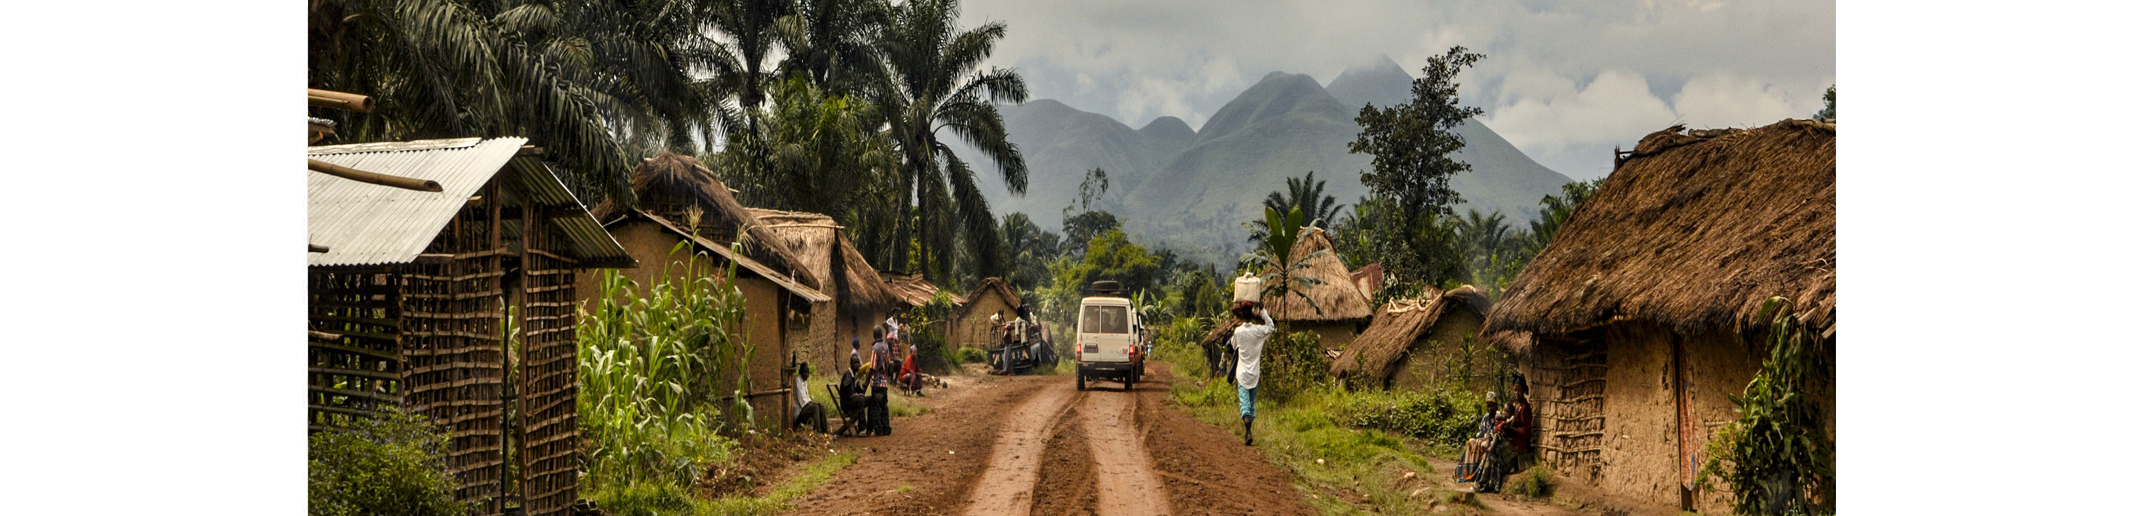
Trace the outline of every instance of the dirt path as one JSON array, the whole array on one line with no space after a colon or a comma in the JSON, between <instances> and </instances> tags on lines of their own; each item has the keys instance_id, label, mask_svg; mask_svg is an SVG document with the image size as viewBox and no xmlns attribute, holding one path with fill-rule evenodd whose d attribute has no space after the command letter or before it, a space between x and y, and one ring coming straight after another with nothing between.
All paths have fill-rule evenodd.
<instances>
[{"instance_id":1,"label":"dirt path","mask_svg":"<svg viewBox=\"0 0 2130 516\"><path fill-rule=\"evenodd\" d=\"M1030 514L1046 441L1065 409L1081 398L1069 382L1053 381L1031 399L1019 405L1002 424L982 474L968 497L969 503L961 513L973 515Z\"/></svg>"},{"instance_id":2,"label":"dirt path","mask_svg":"<svg viewBox=\"0 0 2130 516\"><path fill-rule=\"evenodd\" d=\"M911 400L933 410L929 414L897 419L891 437L840 438L831 446L860 448L860 458L824 487L794 502L794 514L1092 514L1115 515L1198 514L1316 514L1293 487L1293 474L1271 465L1228 432L1194 419L1168 403L1167 365L1156 362L1131 392L1109 381L1092 384L1087 392L1075 392L1072 375L958 378L955 388Z\"/></svg>"},{"instance_id":3,"label":"dirt path","mask_svg":"<svg viewBox=\"0 0 2130 516\"><path fill-rule=\"evenodd\" d=\"M1123 392L1090 392L1080 404L1079 427L1086 437L1095 468L1099 514L1116 516L1150 516L1170 514L1170 504L1160 479L1144 446L1144 437L1136 413L1136 397Z\"/></svg>"}]
</instances>

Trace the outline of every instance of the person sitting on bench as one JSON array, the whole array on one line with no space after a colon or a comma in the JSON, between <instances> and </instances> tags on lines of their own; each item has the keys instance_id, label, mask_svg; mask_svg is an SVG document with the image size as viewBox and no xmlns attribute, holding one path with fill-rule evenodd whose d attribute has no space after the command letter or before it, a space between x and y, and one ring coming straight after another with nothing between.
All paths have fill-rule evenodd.
<instances>
[{"instance_id":1,"label":"person sitting on bench","mask_svg":"<svg viewBox=\"0 0 2130 516\"><path fill-rule=\"evenodd\" d=\"M1496 393L1489 391L1486 396L1484 411L1477 422L1473 436L1467 440L1463 460L1459 465L1459 481L1469 481L1468 476L1476 475L1476 471L1468 471L1476 466L1487 450L1488 439L1493 435L1494 424L1498 418L1499 406Z\"/></svg>"}]
</instances>

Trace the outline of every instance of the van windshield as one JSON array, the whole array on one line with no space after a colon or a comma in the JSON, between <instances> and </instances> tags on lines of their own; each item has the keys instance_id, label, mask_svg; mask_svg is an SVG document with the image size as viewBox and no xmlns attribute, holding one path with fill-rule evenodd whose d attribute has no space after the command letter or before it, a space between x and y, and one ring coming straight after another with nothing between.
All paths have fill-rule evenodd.
<instances>
[{"instance_id":1,"label":"van windshield","mask_svg":"<svg viewBox=\"0 0 2130 516\"><path fill-rule=\"evenodd\" d=\"M1128 333L1128 309L1123 306L1088 306L1083 309L1082 320L1080 326L1081 331L1092 333Z\"/></svg>"}]
</instances>

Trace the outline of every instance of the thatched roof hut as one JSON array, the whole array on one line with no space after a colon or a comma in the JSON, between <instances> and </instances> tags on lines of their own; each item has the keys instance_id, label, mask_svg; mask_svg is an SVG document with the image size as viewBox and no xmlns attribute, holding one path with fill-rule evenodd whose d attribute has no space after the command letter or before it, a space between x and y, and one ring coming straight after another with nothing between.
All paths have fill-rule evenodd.
<instances>
[{"instance_id":1,"label":"thatched roof hut","mask_svg":"<svg viewBox=\"0 0 2130 516\"><path fill-rule=\"evenodd\" d=\"M711 241L728 244L743 234L747 236L742 246L749 256L817 291L823 287L822 281L804 266L791 248L769 231L734 197L730 188L717 178L714 172L691 157L669 153L647 159L634 170L630 185L637 199L633 211L655 216L668 222L683 225L687 224L690 208L700 209L700 219L693 229ZM590 211L601 223L610 223L630 210L622 210L614 199L606 199Z\"/></svg>"},{"instance_id":2,"label":"thatched roof hut","mask_svg":"<svg viewBox=\"0 0 2130 516\"><path fill-rule=\"evenodd\" d=\"M1331 366L1330 373L1352 385L1392 386L1415 387L1391 380L1409 362L1429 362L1415 365L1426 369L1440 364L1447 357L1428 353L1434 351L1454 351L1442 348L1458 345L1465 337L1477 341L1479 329L1490 304L1484 292L1473 286L1468 285L1446 292L1432 290L1423 298L1394 300L1380 307L1367 330L1357 337ZM1438 360L1408 359L1413 354L1421 354ZM1434 380L1447 378L1415 378L1423 380Z\"/></svg>"},{"instance_id":3,"label":"thatched roof hut","mask_svg":"<svg viewBox=\"0 0 2130 516\"><path fill-rule=\"evenodd\" d=\"M999 277L987 277L966 294L966 303L959 306L952 330L952 342L958 346L973 347L986 347L992 344L990 329L990 316L1003 311L1009 319L1023 304L1023 300L1009 283Z\"/></svg>"},{"instance_id":4,"label":"thatched roof hut","mask_svg":"<svg viewBox=\"0 0 2130 516\"><path fill-rule=\"evenodd\" d=\"M893 306L897 297L874 269L842 233L841 228L832 217L822 214L754 208L746 209L767 232L776 236L784 246L792 251L802 265L816 277L825 279L832 287L840 308L864 311L883 311Z\"/></svg>"},{"instance_id":5,"label":"thatched roof hut","mask_svg":"<svg viewBox=\"0 0 2130 516\"><path fill-rule=\"evenodd\" d=\"M1833 336L1836 300L1836 140L1833 122L1787 120L1755 129L1686 131L1678 125L1645 137L1598 190L1578 207L1548 247L1531 261L1496 304L1486 324L1485 336L1514 353L1529 381L1537 421L1539 457L1568 478L1589 482L1602 491L1705 512L1727 510L1728 487L1692 482L1702 447L1734 414L1726 396L1741 393L1767 356L1767 330L1755 316L1762 303L1775 295L1793 299L1805 330L1826 338L1818 349L1810 349L1804 397L1822 409L1821 422L1831 453L1834 430ZM1832 486L1816 496L1832 504Z\"/></svg>"},{"instance_id":6,"label":"thatched roof hut","mask_svg":"<svg viewBox=\"0 0 2130 516\"><path fill-rule=\"evenodd\" d=\"M939 291L938 287L926 280L922 273L901 273L884 270L881 275L888 285L890 290L897 296L904 305L911 307L923 306L931 301ZM966 297L948 292L952 304L957 307L967 303Z\"/></svg>"},{"instance_id":7,"label":"thatched roof hut","mask_svg":"<svg viewBox=\"0 0 2130 516\"><path fill-rule=\"evenodd\" d=\"M1306 267L1296 266L1293 278L1313 278L1320 283L1305 289L1297 287L1279 298L1265 300L1265 306L1278 322L1306 323L1361 320L1371 316L1369 298L1354 285L1351 274L1337 255L1330 240L1323 230L1313 230L1294 244L1288 260L1298 260L1320 250L1328 251L1322 255L1306 262Z\"/></svg>"},{"instance_id":8,"label":"thatched roof hut","mask_svg":"<svg viewBox=\"0 0 2130 516\"><path fill-rule=\"evenodd\" d=\"M1751 327L1754 313L1769 296L1790 296L1813 327L1831 328L1835 303L1835 149L1833 124L1806 120L1788 120L1756 129L1681 132L1682 125L1648 135L1595 195L1580 205L1542 254L1534 258L1502 296L1487 328L1490 335L1511 333L1566 334L1618 318L1658 321L1688 334ZM1526 342L1512 351L1529 351Z\"/></svg>"}]
</instances>

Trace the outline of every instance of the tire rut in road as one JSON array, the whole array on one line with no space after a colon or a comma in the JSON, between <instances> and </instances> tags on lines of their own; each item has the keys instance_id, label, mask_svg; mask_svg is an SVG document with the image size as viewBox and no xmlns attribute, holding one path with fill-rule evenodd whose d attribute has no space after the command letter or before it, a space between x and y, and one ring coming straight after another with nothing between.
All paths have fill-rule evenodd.
<instances>
[{"instance_id":1,"label":"tire rut in road","mask_svg":"<svg viewBox=\"0 0 2130 516\"><path fill-rule=\"evenodd\" d=\"M970 489L968 496L970 502L962 512L971 515L1021 515L1030 513L1033 502L1032 494L1039 476L1042 455L1047 439L1065 411L1080 397L1070 382L1059 381L1043 389L1011 411L1010 419L1002 426L984 470Z\"/></svg>"},{"instance_id":2,"label":"tire rut in road","mask_svg":"<svg viewBox=\"0 0 2130 516\"><path fill-rule=\"evenodd\" d=\"M1144 444L1142 428L1137 412L1137 394L1129 392L1093 392L1081 397L1078 407L1080 427L1086 437L1095 467L1099 514L1110 516L1142 516L1163 515L1171 513L1165 490Z\"/></svg>"}]
</instances>

